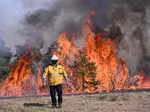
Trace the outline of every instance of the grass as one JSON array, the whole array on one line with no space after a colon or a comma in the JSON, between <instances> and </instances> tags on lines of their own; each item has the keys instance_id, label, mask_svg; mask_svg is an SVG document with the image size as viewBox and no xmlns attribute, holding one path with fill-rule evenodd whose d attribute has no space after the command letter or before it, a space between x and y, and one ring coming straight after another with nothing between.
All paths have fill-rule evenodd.
<instances>
[{"instance_id":1,"label":"grass","mask_svg":"<svg viewBox=\"0 0 150 112\"><path fill-rule=\"evenodd\" d=\"M124 112L122 111L131 112L149 112L150 108L149 103L150 105L150 92L143 92L139 93L133 92L134 93L130 92L131 93L118 93L98 94L89 95L69 96L63 96L64 99L63 104L63 111L60 109L53 110L51 107L50 97L28 97L5 99L0 99L0 112L108 112L106 111L113 112Z\"/></svg>"}]
</instances>

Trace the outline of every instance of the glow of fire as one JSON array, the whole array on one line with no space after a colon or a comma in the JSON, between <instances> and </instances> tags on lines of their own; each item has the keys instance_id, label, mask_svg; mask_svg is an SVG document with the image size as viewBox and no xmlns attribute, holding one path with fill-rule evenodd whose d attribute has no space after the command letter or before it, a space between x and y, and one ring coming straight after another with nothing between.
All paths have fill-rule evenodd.
<instances>
[{"instance_id":1,"label":"glow of fire","mask_svg":"<svg viewBox=\"0 0 150 112\"><path fill-rule=\"evenodd\" d=\"M119 59L117 56L117 48L119 43L120 42L116 40L112 40L109 38L103 38L100 34L96 34L92 32L90 28L90 24L92 24L92 23L89 17L86 22L86 24L83 28L84 36L83 34L82 40L83 38L84 47L82 47L82 51L86 54L86 58L87 58L89 62L95 62L96 64L96 81L99 83L93 87L93 86L86 84L87 87L83 92L82 81L81 77L75 77L76 69L73 65L74 65L74 61L78 61L78 59L81 55L81 47L76 45L74 39L76 38L74 37L73 36L71 40L68 39L67 34L68 33L62 33L57 41L58 43L57 49L55 53L59 58L59 63L63 65L64 65L69 77L71 81L69 88L65 83L64 88L64 93L68 94L77 93L84 93L82 92L90 93L106 91L112 91L116 90L117 91L127 89L131 89L136 90L134 89L150 88L150 77L147 76L144 72L140 72L135 75L135 77L130 76L128 67L126 65L124 57L123 57ZM33 53L30 49L29 51L22 56L19 57L17 64L12 67L8 76L5 81L3 81L0 85L1 85L0 90L0 96L12 96L35 95L47 95L48 93L45 87L43 87L43 82L41 78L42 74L40 68L37 68L37 74L33 74L31 66L31 64L35 61L34 56L29 55ZM96 15L94 11L90 13L90 16ZM89 80L86 76L85 79L87 81Z\"/></svg>"}]
</instances>

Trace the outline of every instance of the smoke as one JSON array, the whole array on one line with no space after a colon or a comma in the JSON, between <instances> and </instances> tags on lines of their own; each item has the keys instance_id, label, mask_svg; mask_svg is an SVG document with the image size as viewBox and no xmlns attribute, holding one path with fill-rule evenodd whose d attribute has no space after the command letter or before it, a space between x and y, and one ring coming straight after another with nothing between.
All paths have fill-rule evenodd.
<instances>
[{"instance_id":1,"label":"smoke","mask_svg":"<svg viewBox=\"0 0 150 112\"><path fill-rule=\"evenodd\" d=\"M41 50L42 54L46 52L48 47L55 41L58 39L59 34L63 32L67 32L70 34L75 33L80 34L80 28L84 25L87 18L91 10L96 10L96 16L92 18L92 22L93 20L96 29L104 29L108 27L113 23L118 25L121 29L122 35L120 39L119 51L118 52L118 57L125 56L126 63L129 68L132 75L141 70L141 69L148 73L150 69L149 60L150 62L150 49L149 51L150 45L149 43L150 41L149 37L150 33L150 19L149 21L150 9L149 2L146 0L123 0L125 1L119 0L52 0L22 0L24 1L14 0L19 5L15 6L15 12L19 8L20 11L16 14L12 21L13 25L9 25L11 24L6 22L10 20L8 15L8 20L4 22L8 24L3 33L3 38L8 47L16 54L16 46L23 46L25 50L31 47L34 47Z\"/></svg>"},{"instance_id":2,"label":"smoke","mask_svg":"<svg viewBox=\"0 0 150 112\"><path fill-rule=\"evenodd\" d=\"M60 33L67 31L69 34L76 33L80 33L80 30L82 26L87 18L91 10L95 10L96 12L96 16L92 18L92 22L93 20L96 29L103 29L107 27L113 23L119 25L121 29L122 33L122 35L120 39L121 41L119 46L118 57L120 57L124 56L128 67L130 70L130 74L133 75L137 72L143 70L147 73L148 73L150 69L149 60L150 62L149 41L149 26L150 22L148 18L149 18L149 2L145 0L124 0L126 1L118 0L93 0L95 1L87 0L57 0L52 6L45 10L45 9L38 10L31 14L26 16L25 23L26 24L34 29L39 30L43 32L43 36L44 44L47 46L51 44L51 42L55 41Z\"/></svg>"},{"instance_id":3,"label":"smoke","mask_svg":"<svg viewBox=\"0 0 150 112\"><path fill-rule=\"evenodd\" d=\"M104 27L107 23L108 25L109 20L107 16L108 9L107 1L103 0L92 2L91 0L56 0L48 9L44 9L36 10L34 13L26 15L24 22L24 24L31 28L32 27L35 32L40 30L41 32L42 34L43 32L42 39L43 39L45 48L55 41L62 32L66 32L69 34L75 33L77 34L81 33L80 31L82 26L85 24L85 20L86 20L91 10L98 10L96 18L93 18L93 21L100 27Z\"/></svg>"},{"instance_id":4,"label":"smoke","mask_svg":"<svg viewBox=\"0 0 150 112\"><path fill-rule=\"evenodd\" d=\"M121 40L119 47L119 51L118 56L120 57L124 56L126 61L126 63L130 70L130 74L133 75L135 75L135 73L139 72L142 70L148 74L149 74L150 66L149 61L150 63L149 55L150 57L149 50L149 36L148 31L150 27L149 26L149 18L148 20L149 12L149 2L145 0L137 0L129 1L131 0L126 0L121 6L121 4L116 7L117 11L113 13L117 15L118 11L122 14L121 15L116 23L119 24L123 34L123 38Z\"/></svg>"},{"instance_id":5,"label":"smoke","mask_svg":"<svg viewBox=\"0 0 150 112\"><path fill-rule=\"evenodd\" d=\"M13 9L12 14L14 14L14 17L11 25L8 21L12 21L9 18L9 14L5 14L8 20L4 22L7 24L3 33L3 38L5 41L6 45L10 48L14 55L16 52L16 46L23 46L27 44L28 45L32 47L34 46L44 52L51 44L53 42L58 38L59 34L66 31L70 34L75 33L80 33L80 31L81 27L85 24L85 20L86 20L91 10L96 10L98 15L94 18L92 18L98 27L102 27L102 28L109 23L111 19L108 17L109 7L109 0L95 0L94 2L90 0L54 0L50 2L49 0L25 0L21 1L15 0L14 2L18 4L16 5L15 5L9 9L9 11ZM40 40L40 43L37 43L37 40ZM30 43L26 43L29 42L26 40L30 40ZM14 13L13 12L16 12L16 14Z\"/></svg>"},{"instance_id":6,"label":"smoke","mask_svg":"<svg viewBox=\"0 0 150 112\"><path fill-rule=\"evenodd\" d=\"M40 1L42 0L21 0L23 1L17 0L12 0L14 1L8 0L4 0L6 1L0 1L0 11L1 15L0 22L0 28L1 34L0 36L1 40L5 41L5 45L3 46L6 46L10 48L12 53L15 54L16 54L16 49L18 45L20 46L24 46L24 43L25 45L27 41L25 40L31 40L33 44L34 43L32 37L36 36L36 34L34 33L34 29L31 33L31 31L28 31L33 29L30 27L25 27L27 26L23 24L24 19L26 14L32 13L36 10L41 8L45 8L46 10L46 5L44 4L52 3L52 1L44 0ZM36 41L38 37L35 39L34 40ZM42 39L40 36L40 40ZM37 35L39 34L38 32Z\"/></svg>"},{"instance_id":7,"label":"smoke","mask_svg":"<svg viewBox=\"0 0 150 112\"><path fill-rule=\"evenodd\" d=\"M4 41L0 38L0 58L4 57L8 57L11 56L11 53L9 48L5 47L5 45Z\"/></svg>"}]
</instances>

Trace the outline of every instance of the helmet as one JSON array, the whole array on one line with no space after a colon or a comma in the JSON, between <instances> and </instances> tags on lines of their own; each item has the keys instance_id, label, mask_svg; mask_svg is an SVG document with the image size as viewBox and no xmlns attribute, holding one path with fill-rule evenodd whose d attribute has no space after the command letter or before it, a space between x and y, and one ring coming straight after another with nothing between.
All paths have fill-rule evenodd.
<instances>
[{"instance_id":1,"label":"helmet","mask_svg":"<svg viewBox=\"0 0 150 112\"><path fill-rule=\"evenodd\" d=\"M58 57L55 55L54 54L51 58L51 60L58 60Z\"/></svg>"}]
</instances>

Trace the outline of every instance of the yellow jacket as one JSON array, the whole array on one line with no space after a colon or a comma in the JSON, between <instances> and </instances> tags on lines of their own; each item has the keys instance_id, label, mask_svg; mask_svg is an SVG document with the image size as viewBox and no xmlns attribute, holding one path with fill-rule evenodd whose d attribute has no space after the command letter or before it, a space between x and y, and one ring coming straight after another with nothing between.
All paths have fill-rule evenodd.
<instances>
[{"instance_id":1,"label":"yellow jacket","mask_svg":"<svg viewBox=\"0 0 150 112\"><path fill-rule=\"evenodd\" d=\"M45 72L43 75L43 77L45 80L48 76L48 84L52 86L62 84L63 82L63 78L66 77L67 77L66 71L65 70L63 66L61 65L57 65L53 66L49 65L50 66L46 67Z\"/></svg>"}]
</instances>

